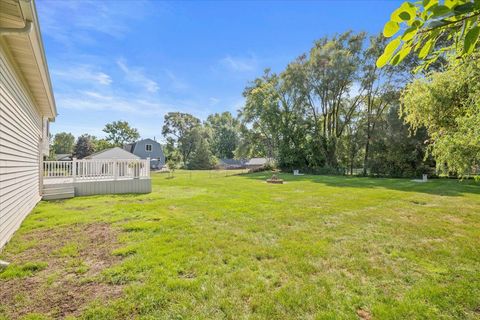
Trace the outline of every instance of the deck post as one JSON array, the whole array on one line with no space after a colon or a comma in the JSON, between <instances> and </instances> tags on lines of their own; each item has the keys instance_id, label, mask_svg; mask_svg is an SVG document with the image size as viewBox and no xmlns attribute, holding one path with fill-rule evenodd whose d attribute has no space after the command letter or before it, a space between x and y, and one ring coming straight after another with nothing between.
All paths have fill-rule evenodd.
<instances>
[{"instance_id":1,"label":"deck post","mask_svg":"<svg viewBox=\"0 0 480 320\"><path fill-rule=\"evenodd\" d=\"M146 170L147 177L150 177L150 169L151 161L150 157L147 157Z\"/></svg>"},{"instance_id":2,"label":"deck post","mask_svg":"<svg viewBox=\"0 0 480 320\"><path fill-rule=\"evenodd\" d=\"M118 173L117 160L114 160L113 163L113 170L114 180L117 180L118 176Z\"/></svg>"},{"instance_id":3,"label":"deck post","mask_svg":"<svg viewBox=\"0 0 480 320\"><path fill-rule=\"evenodd\" d=\"M78 158L74 157L72 159L72 179L74 183L76 181L77 167L77 159Z\"/></svg>"}]
</instances>

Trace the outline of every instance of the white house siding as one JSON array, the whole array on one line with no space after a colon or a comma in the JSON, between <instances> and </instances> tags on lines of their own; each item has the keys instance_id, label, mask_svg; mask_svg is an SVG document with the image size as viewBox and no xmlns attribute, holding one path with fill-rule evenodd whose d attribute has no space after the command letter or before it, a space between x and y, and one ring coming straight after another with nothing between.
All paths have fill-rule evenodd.
<instances>
[{"instance_id":1,"label":"white house siding","mask_svg":"<svg viewBox=\"0 0 480 320\"><path fill-rule=\"evenodd\" d=\"M34 207L41 198L40 191L40 173L42 140L44 121L34 106L31 99L8 60L4 51L0 45L0 248L7 242L26 216Z\"/></svg>"}]
</instances>

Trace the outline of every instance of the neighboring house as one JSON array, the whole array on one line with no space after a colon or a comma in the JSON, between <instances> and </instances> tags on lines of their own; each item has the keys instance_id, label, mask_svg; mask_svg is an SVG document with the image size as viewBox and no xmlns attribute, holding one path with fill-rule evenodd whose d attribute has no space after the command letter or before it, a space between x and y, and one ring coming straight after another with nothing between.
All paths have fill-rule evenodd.
<instances>
[{"instance_id":1,"label":"neighboring house","mask_svg":"<svg viewBox=\"0 0 480 320\"><path fill-rule=\"evenodd\" d=\"M72 159L72 154L56 154L55 156L55 160L58 161L71 161Z\"/></svg>"},{"instance_id":2,"label":"neighboring house","mask_svg":"<svg viewBox=\"0 0 480 320\"><path fill-rule=\"evenodd\" d=\"M246 168L246 166L247 160L241 159L219 159L218 165L216 165L220 168L225 169L241 169Z\"/></svg>"},{"instance_id":3,"label":"neighboring house","mask_svg":"<svg viewBox=\"0 0 480 320\"><path fill-rule=\"evenodd\" d=\"M43 158L48 156L49 134L49 122L54 120L57 113L35 6L33 1L0 0L0 248L4 246L24 219L42 197L42 178Z\"/></svg>"},{"instance_id":4,"label":"neighboring house","mask_svg":"<svg viewBox=\"0 0 480 320\"><path fill-rule=\"evenodd\" d=\"M143 139L131 144L124 145L125 150L140 157L141 159L145 159L150 158L151 166L152 169L161 169L165 164L165 157L163 152L162 147L157 141L150 139Z\"/></svg>"},{"instance_id":5,"label":"neighboring house","mask_svg":"<svg viewBox=\"0 0 480 320\"><path fill-rule=\"evenodd\" d=\"M118 147L113 147L115 148L105 149L103 150L90 155L84 158L85 159L102 160L100 159L109 160L113 159L118 160L139 159L141 158L123 149Z\"/></svg>"},{"instance_id":6,"label":"neighboring house","mask_svg":"<svg viewBox=\"0 0 480 320\"><path fill-rule=\"evenodd\" d=\"M252 158L246 162L245 167L248 169L257 169L261 168L265 166L270 162L271 162L271 159L267 158Z\"/></svg>"}]
</instances>

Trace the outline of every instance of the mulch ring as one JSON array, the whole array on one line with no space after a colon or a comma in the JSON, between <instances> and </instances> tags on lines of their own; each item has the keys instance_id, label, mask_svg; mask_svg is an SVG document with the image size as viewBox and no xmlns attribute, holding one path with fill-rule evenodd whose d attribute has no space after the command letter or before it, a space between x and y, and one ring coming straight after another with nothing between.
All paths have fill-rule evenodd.
<instances>
[{"instance_id":1,"label":"mulch ring","mask_svg":"<svg viewBox=\"0 0 480 320\"><path fill-rule=\"evenodd\" d=\"M30 275L22 278L0 279L0 314L5 313L10 319L17 319L29 313L40 313L56 318L79 315L85 306L95 300L107 301L122 296L123 286L109 284L102 281L100 275L103 270L120 262L121 258L110 253L118 247L117 232L104 222L85 225L81 224L44 230L36 230L19 236L15 241L23 241L35 244L18 253L10 253L7 247L2 257L13 265L22 265L26 263L37 262L48 263L45 268Z\"/></svg>"}]
</instances>

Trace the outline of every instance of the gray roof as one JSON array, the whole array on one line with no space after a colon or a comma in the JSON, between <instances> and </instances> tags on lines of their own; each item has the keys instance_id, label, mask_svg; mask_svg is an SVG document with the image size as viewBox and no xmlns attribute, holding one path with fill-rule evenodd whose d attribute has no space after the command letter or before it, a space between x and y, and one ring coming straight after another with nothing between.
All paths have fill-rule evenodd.
<instances>
[{"instance_id":1,"label":"gray roof","mask_svg":"<svg viewBox=\"0 0 480 320\"><path fill-rule=\"evenodd\" d=\"M137 143L129 143L131 144L127 144L123 146L123 149L129 152L133 153L134 148L136 144Z\"/></svg>"},{"instance_id":2,"label":"gray roof","mask_svg":"<svg viewBox=\"0 0 480 320\"><path fill-rule=\"evenodd\" d=\"M245 165L245 163L248 161L244 159L219 159L219 164L224 165L236 165L240 166Z\"/></svg>"},{"instance_id":3,"label":"gray roof","mask_svg":"<svg viewBox=\"0 0 480 320\"><path fill-rule=\"evenodd\" d=\"M245 164L248 165L264 165L271 160L268 158L252 158Z\"/></svg>"},{"instance_id":4,"label":"gray roof","mask_svg":"<svg viewBox=\"0 0 480 320\"><path fill-rule=\"evenodd\" d=\"M87 159L136 159L140 159L141 158L125 150L118 147L113 147L115 148L106 149L95 153L84 158Z\"/></svg>"},{"instance_id":5,"label":"gray roof","mask_svg":"<svg viewBox=\"0 0 480 320\"><path fill-rule=\"evenodd\" d=\"M72 158L72 154L56 154L55 156L55 160L60 161L65 159L66 160L71 160Z\"/></svg>"}]
</instances>

